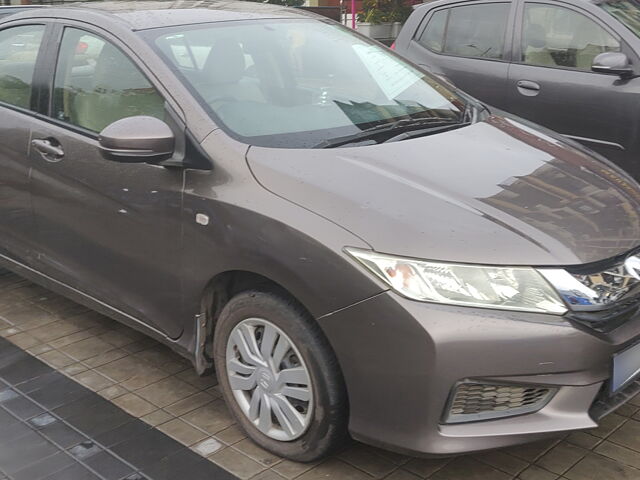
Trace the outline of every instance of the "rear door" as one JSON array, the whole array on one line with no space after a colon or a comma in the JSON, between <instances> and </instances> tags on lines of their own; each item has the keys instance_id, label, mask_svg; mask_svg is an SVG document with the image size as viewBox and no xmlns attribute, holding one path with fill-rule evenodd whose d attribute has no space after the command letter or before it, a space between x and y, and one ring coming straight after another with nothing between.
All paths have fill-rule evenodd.
<instances>
[{"instance_id":1,"label":"rear door","mask_svg":"<svg viewBox=\"0 0 640 480\"><path fill-rule=\"evenodd\" d=\"M10 24L0 28L0 254L18 262L28 265L32 264L36 235L32 213L29 181L31 165L28 156L29 134L37 109L37 89L34 85L34 73L36 72L37 60L43 47L46 28L43 24Z\"/></svg>"},{"instance_id":2,"label":"rear door","mask_svg":"<svg viewBox=\"0 0 640 480\"><path fill-rule=\"evenodd\" d=\"M505 89L511 53L512 17L515 12L511 2L489 0L480 2L468 2L446 6L428 11L425 18L409 43L406 54L409 59L427 68L434 73L444 77L466 92L491 105L502 108L506 105Z\"/></svg>"},{"instance_id":3,"label":"rear door","mask_svg":"<svg viewBox=\"0 0 640 480\"><path fill-rule=\"evenodd\" d=\"M180 265L183 170L155 165L118 163L103 159L98 150L98 133L108 125L122 118L140 115L154 116L171 123L163 96L124 45L104 32L97 33L76 27L58 25L61 35L57 63L51 66L52 92L49 115L34 123L31 134L31 147L33 207L39 234L38 268L46 274L173 338L178 337L182 331Z\"/></svg>"},{"instance_id":4,"label":"rear door","mask_svg":"<svg viewBox=\"0 0 640 480\"><path fill-rule=\"evenodd\" d=\"M640 98L637 93L640 86L640 79L621 80L618 76L591 72L591 65L596 55L608 51L624 51L636 65L639 59L619 36L587 11L563 2L523 1L518 16L516 35L516 56L510 70L508 88L509 102L506 110L578 140L627 168L633 174L635 166L628 162L626 152L634 148L640 125Z\"/></svg>"}]
</instances>

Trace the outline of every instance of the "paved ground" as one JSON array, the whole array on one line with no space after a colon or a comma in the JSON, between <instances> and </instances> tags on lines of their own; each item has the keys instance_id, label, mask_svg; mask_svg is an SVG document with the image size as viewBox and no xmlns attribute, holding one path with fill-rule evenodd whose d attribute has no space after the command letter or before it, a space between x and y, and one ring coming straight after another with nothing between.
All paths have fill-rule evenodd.
<instances>
[{"instance_id":1,"label":"paved ground","mask_svg":"<svg viewBox=\"0 0 640 480\"><path fill-rule=\"evenodd\" d=\"M150 432L163 432L202 457L244 479L270 480L287 479L318 480L322 479L355 480L387 479L392 480L416 480L428 478L438 480L631 480L640 480L640 397L605 419L601 427L593 431L575 433L556 440L470 456L438 460L429 460L410 458L353 443L338 455L319 464L300 464L280 459L262 450L246 438L234 423L222 401L213 378L203 379L196 376L188 363L165 347L117 323L10 274L0 275L0 335L12 343L151 427ZM10 421L0 415L0 434L8 429ZM22 415L25 421L36 419L28 412ZM0 396L0 410L7 408ZM130 467L145 472L132 463ZM0 469L2 447L0 438Z\"/></svg>"},{"instance_id":2,"label":"paved ground","mask_svg":"<svg viewBox=\"0 0 640 480\"><path fill-rule=\"evenodd\" d=\"M58 372L0 337L0 477L8 476L12 480L167 480L181 476L186 470L190 480L235 480L234 476L146 423L128 414L104 398Z\"/></svg>"}]
</instances>

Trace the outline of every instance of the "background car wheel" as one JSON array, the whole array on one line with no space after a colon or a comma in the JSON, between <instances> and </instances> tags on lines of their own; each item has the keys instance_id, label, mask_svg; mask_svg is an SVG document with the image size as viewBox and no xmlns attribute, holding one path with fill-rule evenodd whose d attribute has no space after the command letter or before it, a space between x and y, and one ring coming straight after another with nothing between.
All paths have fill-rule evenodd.
<instances>
[{"instance_id":1,"label":"background car wheel","mask_svg":"<svg viewBox=\"0 0 640 480\"><path fill-rule=\"evenodd\" d=\"M224 308L217 321L214 339L214 351L217 374L224 397L233 415L251 438L262 447L280 456L303 462L310 462L325 456L341 445L346 437L348 409L344 384L335 356L318 325L301 306L276 293L252 291L239 294L232 298Z\"/></svg>"}]
</instances>

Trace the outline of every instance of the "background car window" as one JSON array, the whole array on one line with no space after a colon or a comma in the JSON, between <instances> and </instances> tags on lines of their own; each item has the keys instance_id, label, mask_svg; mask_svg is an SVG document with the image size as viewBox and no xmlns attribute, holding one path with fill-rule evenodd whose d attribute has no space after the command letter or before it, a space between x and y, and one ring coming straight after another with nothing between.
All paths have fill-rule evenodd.
<instances>
[{"instance_id":1,"label":"background car window","mask_svg":"<svg viewBox=\"0 0 640 480\"><path fill-rule=\"evenodd\" d=\"M162 97L135 65L118 48L101 38L76 29L68 28L65 32L61 47L55 78L54 105L53 114L55 118L94 132L100 132L108 125L120 119L134 116L145 115L164 119L164 101Z\"/></svg>"},{"instance_id":2,"label":"background car window","mask_svg":"<svg viewBox=\"0 0 640 480\"><path fill-rule=\"evenodd\" d=\"M477 57L495 59L502 59L504 51L504 39L510 7L508 3L487 3L489 4L472 5L454 8L450 10L443 47L443 53L469 57Z\"/></svg>"},{"instance_id":3,"label":"background car window","mask_svg":"<svg viewBox=\"0 0 640 480\"><path fill-rule=\"evenodd\" d=\"M608 12L619 20L631 30L636 36L640 37L640 2L637 0L608 0L597 4L603 9Z\"/></svg>"},{"instance_id":4,"label":"background car window","mask_svg":"<svg viewBox=\"0 0 640 480\"><path fill-rule=\"evenodd\" d=\"M33 75L38 54L44 32L44 26L19 26L0 31L0 101L5 103L24 108L29 108L31 96Z\"/></svg>"},{"instance_id":5,"label":"background car window","mask_svg":"<svg viewBox=\"0 0 640 480\"><path fill-rule=\"evenodd\" d=\"M620 44L615 38L587 16L570 9L550 5L529 3L525 8L523 27L522 61L527 64L541 66L574 68L590 72L593 59L600 53L611 51L620 51Z\"/></svg>"},{"instance_id":6,"label":"background car window","mask_svg":"<svg viewBox=\"0 0 640 480\"><path fill-rule=\"evenodd\" d=\"M429 21L424 31L418 40L419 43L431 50L439 53L443 51L444 35L448 17L449 9L441 10L435 12Z\"/></svg>"}]
</instances>

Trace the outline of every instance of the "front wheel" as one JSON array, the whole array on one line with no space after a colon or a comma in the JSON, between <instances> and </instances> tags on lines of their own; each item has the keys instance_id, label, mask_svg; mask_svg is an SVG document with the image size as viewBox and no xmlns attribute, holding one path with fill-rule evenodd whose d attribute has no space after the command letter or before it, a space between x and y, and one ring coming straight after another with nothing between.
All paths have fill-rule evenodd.
<instances>
[{"instance_id":1,"label":"front wheel","mask_svg":"<svg viewBox=\"0 0 640 480\"><path fill-rule=\"evenodd\" d=\"M216 325L214 340L216 371L223 395L232 413L249 437L261 446L275 454L295 461L310 462L325 456L341 445L346 436L347 404L343 380L334 354L318 325L300 306L278 294L254 291L239 294L230 300L221 313Z\"/></svg>"}]
</instances>

